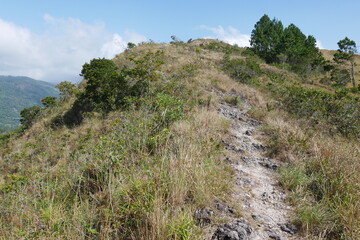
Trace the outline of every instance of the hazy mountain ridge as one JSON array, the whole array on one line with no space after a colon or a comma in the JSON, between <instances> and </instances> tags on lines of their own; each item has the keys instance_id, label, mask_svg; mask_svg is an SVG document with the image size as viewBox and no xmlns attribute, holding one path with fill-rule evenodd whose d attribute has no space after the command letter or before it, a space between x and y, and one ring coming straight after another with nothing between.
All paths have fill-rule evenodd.
<instances>
[{"instance_id":1,"label":"hazy mountain ridge","mask_svg":"<svg viewBox=\"0 0 360 240\"><path fill-rule=\"evenodd\" d=\"M4 130L8 129L12 129L18 127L19 125L18 119L20 118L20 113L22 109L41 104L41 99L47 96L57 96L58 92L54 85L50 83L33 79L28 77L20 76L0 76L0 129Z\"/></svg>"}]
</instances>

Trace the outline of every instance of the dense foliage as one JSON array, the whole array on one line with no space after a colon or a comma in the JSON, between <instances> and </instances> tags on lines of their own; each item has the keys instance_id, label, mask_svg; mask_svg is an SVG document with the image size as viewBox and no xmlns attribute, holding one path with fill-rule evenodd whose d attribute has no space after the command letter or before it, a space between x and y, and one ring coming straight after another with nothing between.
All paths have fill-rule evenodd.
<instances>
[{"instance_id":1,"label":"dense foliage","mask_svg":"<svg viewBox=\"0 0 360 240\"><path fill-rule=\"evenodd\" d=\"M282 41L282 37L284 30L282 22L275 19L271 20L268 15L264 15L255 25L255 27L251 35L251 40L250 42L253 49L257 55L264 59L268 62L276 62L280 53L282 47L281 45Z\"/></svg>"},{"instance_id":2,"label":"dense foliage","mask_svg":"<svg viewBox=\"0 0 360 240\"><path fill-rule=\"evenodd\" d=\"M321 54L316 46L316 39L312 36L305 36L298 27L292 24L285 28L283 27L282 22L276 19L271 20L268 15L264 15L255 25L254 31L253 29L250 42L252 48L256 54L262 58L268 63L282 63L289 64L294 71L301 74L307 74L313 68L323 62L323 59Z\"/></svg>"},{"instance_id":3,"label":"dense foliage","mask_svg":"<svg viewBox=\"0 0 360 240\"><path fill-rule=\"evenodd\" d=\"M59 91L59 93L61 100L66 100L71 97L77 92L77 88L75 84L72 83L67 81L64 81L56 85L56 87Z\"/></svg>"},{"instance_id":4,"label":"dense foliage","mask_svg":"<svg viewBox=\"0 0 360 240\"><path fill-rule=\"evenodd\" d=\"M20 113L21 117L20 121L22 125L22 127L27 128L28 128L36 121L39 114L41 110L41 107L37 106L33 106L28 108L23 109Z\"/></svg>"},{"instance_id":5,"label":"dense foliage","mask_svg":"<svg viewBox=\"0 0 360 240\"><path fill-rule=\"evenodd\" d=\"M128 87L126 84L125 77L117 72L117 68L112 60L104 59L93 59L89 63L85 63L81 72L81 76L83 76L86 80L86 84L84 92L82 92L79 99L82 103L87 105L88 110L92 110L95 109L101 111L108 112L115 109L121 105L128 91Z\"/></svg>"},{"instance_id":6,"label":"dense foliage","mask_svg":"<svg viewBox=\"0 0 360 240\"><path fill-rule=\"evenodd\" d=\"M129 59L136 65L131 68L119 69L112 60L104 59L94 59L84 65L81 74L86 81L85 90L79 94L79 101L88 105L89 110L95 110L106 113L119 108L124 105L127 97L134 97L143 95L149 91L150 83L158 78L158 72L161 65L161 52L159 51L155 53L149 52L139 59L131 58Z\"/></svg>"}]
</instances>

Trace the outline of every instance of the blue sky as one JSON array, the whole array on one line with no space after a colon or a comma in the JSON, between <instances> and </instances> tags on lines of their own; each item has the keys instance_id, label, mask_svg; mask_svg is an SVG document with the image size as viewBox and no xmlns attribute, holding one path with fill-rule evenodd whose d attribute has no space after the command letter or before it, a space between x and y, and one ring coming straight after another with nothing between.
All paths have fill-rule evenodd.
<instances>
[{"instance_id":1,"label":"blue sky","mask_svg":"<svg viewBox=\"0 0 360 240\"><path fill-rule=\"evenodd\" d=\"M254 25L259 19L265 13L282 21L285 26L294 23L307 35L313 35L318 41L320 47L328 49L337 49L337 42L346 36L360 44L360 1L356 0L304 0L300 1L284 0L254 0L250 1L232 0L216 1L210 0L154 1L137 0L133 1L95 0L64 0L60 1L48 0L18 0L6 1L2 0L0 11L0 75L24 75L43 80L60 82L64 80L77 81L82 64L93 58L100 57L112 58L117 53L121 52L129 41L137 43L151 39L156 42L169 42L171 35L176 35L179 39L184 40L208 37L215 38L242 46L248 45L248 40Z\"/></svg>"}]
</instances>

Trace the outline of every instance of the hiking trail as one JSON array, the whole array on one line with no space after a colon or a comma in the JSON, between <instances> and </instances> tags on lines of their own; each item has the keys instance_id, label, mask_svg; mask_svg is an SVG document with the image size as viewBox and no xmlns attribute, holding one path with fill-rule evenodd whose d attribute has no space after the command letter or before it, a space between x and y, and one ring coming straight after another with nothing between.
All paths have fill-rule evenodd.
<instances>
[{"instance_id":1,"label":"hiking trail","mask_svg":"<svg viewBox=\"0 0 360 240\"><path fill-rule=\"evenodd\" d=\"M250 117L248 112L252 107L244 97L238 96L241 100L240 106L222 103L219 107L219 111L223 116L231 121L231 125L227 139L222 140L226 150L226 159L234 169L236 173L236 189L232 196L242 209L243 218L232 218L232 221L218 227L212 235L211 239L226 240L262 240L271 239L280 240L301 239L298 235L298 229L295 225L291 223L291 217L293 213L292 207L285 202L286 193L281 187L278 180L278 170L281 164L275 160L265 157L267 147L262 143L261 139L264 134L261 130L262 124L261 122ZM230 93L230 96L236 96L236 93Z\"/></svg>"}]
</instances>

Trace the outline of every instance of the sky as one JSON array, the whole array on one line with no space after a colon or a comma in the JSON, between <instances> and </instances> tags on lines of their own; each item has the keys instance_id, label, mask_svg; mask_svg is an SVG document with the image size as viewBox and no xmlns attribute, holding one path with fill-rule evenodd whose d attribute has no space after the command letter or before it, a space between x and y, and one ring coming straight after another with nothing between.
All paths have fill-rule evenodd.
<instances>
[{"instance_id":1,"label":"sky","mask_svg":"<svg viewBox=\"0 0 360 240\"><path fill-rule=\"evenodd\" d=\"M40 80L52 82L70 81L77 82L81 80L79 74L83 64L94 58L112 58L126 48L128 42L139 43L151 40L155 42L170 42L172 34L182 41L200 38L213 38L241 46L249 46L249 40L255 23L265 14L282 21L285 27L292 23L299 27L305 35L314 35L320 48L331 49L337 49L337 42L347 36L360 46L360 0L250 0L229 0L217 1L211 0L153 1L139 0L128 1L117 0L55 0L0 0L0 75L28 76Z\"/></svg>"}]
</instances>

